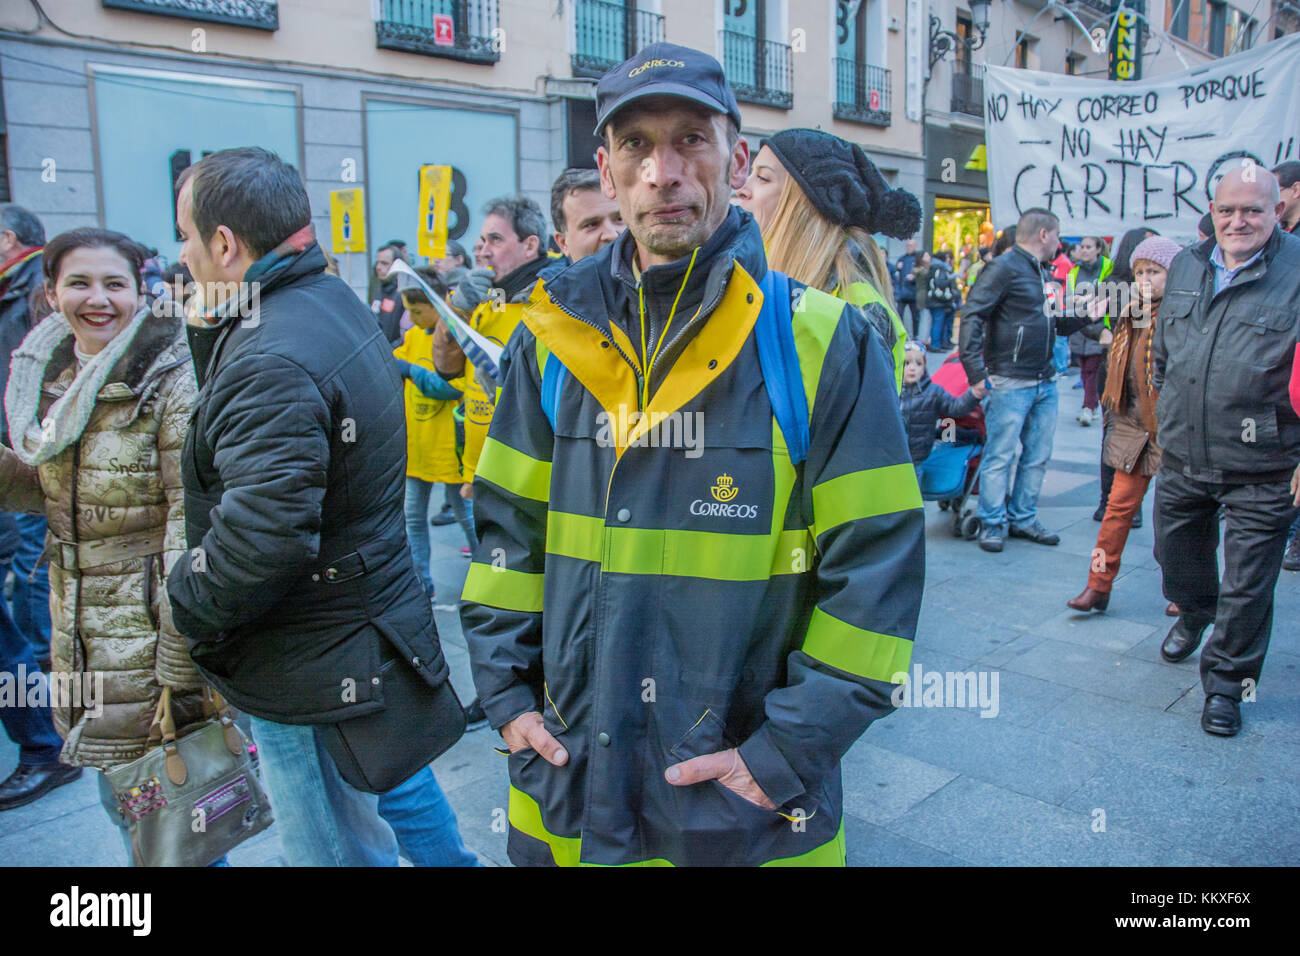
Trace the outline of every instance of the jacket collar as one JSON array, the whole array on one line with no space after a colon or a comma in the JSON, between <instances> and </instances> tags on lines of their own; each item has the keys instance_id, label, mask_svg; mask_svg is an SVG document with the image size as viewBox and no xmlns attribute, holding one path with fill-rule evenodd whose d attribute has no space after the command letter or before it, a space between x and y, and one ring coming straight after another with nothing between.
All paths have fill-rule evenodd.
<instances>
[{"instance_id":1,"label":"jacket collar","mask_svg":"<svg viewBox=\"0 0 1300 956\"><path fill-rule=\"evenodd\" d=\"M187 359L183 345L183 320L169 309L161 312L153 311L145 318L126 352L110 370L100 394L104 397L125 398L142 394L158 375ZM43 385L50 394L62 394L71 382L76 370L73 335L68 335L52 352L43 377Z\"/></svg>"},{"instance_id":2,"label":"jacket collar","mask_svg":"<svg viewBox=\"0 0 1300 956\"><path fill-rule=\"evenodd\" d=\"M551 261L548 256L543 255L521 265L494 282L494 286L502 289L505 294L506 300L511 302L525 299L537 281L538 275Z\"/></svg>"},{"instance_id":3,"label":"jacket collar","mask_svg":"<svg viewBox=\"0 0 1300 956\"><path fill-rule=\"evenodd\" d=\"M0 293L5 301L27 295L31 285L39 276L42 268L42 245L25 249L0 266Z\"/></svg>"}]
</instances>

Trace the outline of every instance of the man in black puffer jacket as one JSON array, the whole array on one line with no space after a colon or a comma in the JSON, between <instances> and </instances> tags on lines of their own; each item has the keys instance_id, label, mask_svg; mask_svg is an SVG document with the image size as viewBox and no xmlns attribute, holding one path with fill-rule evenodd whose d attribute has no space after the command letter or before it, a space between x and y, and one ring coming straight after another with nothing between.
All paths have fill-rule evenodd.
<instances>
[{"instance_id":1,"label":"man in black puffer jacket","mask_svg":"<svg viewBox=\"0 0 1300 956\"><path fill-rule=\"evenodd\" d=\"M253 727L287 857L292 865L396 865L398 844L417 863L474 863L457 832L455 819L428 768L379 798L343 781L315 727L382 711L393 667L412 667L433 688L448 678L430 608L406 546L403 505L406 439L401 383L390 348L368 311L341 280L325 273L325 259L311 232L309 202L297 172L264 149L242 148L214 153L187 171L178 200L178 224L184 236L181 258L200 285L202 321L191 323L190 340L200 393L182 458L189 559L177 562L168 580L171 613L205 679L254 719Z\"/></svg>"}]
</instances>

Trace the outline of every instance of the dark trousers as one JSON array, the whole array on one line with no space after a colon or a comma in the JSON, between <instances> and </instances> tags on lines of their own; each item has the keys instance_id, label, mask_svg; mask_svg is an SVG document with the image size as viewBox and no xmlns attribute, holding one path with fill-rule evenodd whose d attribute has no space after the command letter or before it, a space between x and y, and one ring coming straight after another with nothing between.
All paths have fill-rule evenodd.
<instances>
[{"instance_id":1,"label":"dark trousers","mask_svg":"<svg viewBox=\"0 0 1300 956\"><path fill-rule=\"evenodd\" d=\"M915 338L920 328L921 314L915 299L905 299L897 301L897 313L905 328L909 338ZM907 317L910 311L912 318Z\"/></svg>"},{"instance_id":2,"label":"dark trousers","mask_svg":"<svg viewBox=\"0 0 1300 956\"><path fill-rule=\"evenodd\" d=\"M1080 373L1084 391L1083 406L1095 412L1099 406L1098 371L1104 361L1104 356L1099 354L1080 357Z\"/></svg>"},{"instance_id":3,"label":"dark trousers","mask_svg":"<svg viewBox=\"0 0 1300 956\"><path fill-rule=\"evenodd\" d=\"M1243 680L1258 682L1271 634L1275 588L1288 531L1296 515L1287 481L1235 484L1204 483L1184 476L1170 467L1161 467L1157 477L1155 516L1155 556L1162 569L1164 597L1178 605L1185 623L1194 630L1214 619L1214 629L1201 654L1201 678L1206 694L1221 694L1240 701L1243 695ZM1220 582L1217 553L1220 535L1217 511L1221 504L1227 509L1224 522L1225 570Z\"/></svg>"}]
</instances>

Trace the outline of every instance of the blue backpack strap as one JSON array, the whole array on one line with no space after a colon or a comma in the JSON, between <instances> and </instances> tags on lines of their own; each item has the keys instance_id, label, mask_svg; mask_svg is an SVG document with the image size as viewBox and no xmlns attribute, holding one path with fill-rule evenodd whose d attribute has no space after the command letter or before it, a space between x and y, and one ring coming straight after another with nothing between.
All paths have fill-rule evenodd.
<instances>
[{"instance_id":1,"label":"blue backpack strap","mask_svg":"<svg viewBox=\"0 0 1300 956\"><path fill-rule=\"evenodd\" d=\"M554 433L556 424L560 399L565 381L569 374L567 367L562 363L554 353L549 353L542 370L541 389L540 397L542 408L547 417Z\"/></svg>"},{"instance_id":2,"label":"blue backpack strap","mask_svg":"<svg viewBox=\"0 0 1300 956\"><path fill-rule=\"evenodd\" d=\"M775 417L787 444L792 463L797 465L806 459L810 440L809 415L803 381L793 334L789 276L769 269L760 285L763 293L763 305L756 323L756 340L762 372Z\"/></svg>"}]
</instances>

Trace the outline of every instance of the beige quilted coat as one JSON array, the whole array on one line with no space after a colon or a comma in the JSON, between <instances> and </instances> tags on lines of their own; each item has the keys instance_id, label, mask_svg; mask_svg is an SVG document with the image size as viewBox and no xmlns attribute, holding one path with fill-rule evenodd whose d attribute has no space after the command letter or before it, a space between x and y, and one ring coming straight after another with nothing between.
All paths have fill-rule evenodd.
<instances>
[{"instance_id":1,"label":"beige quilted coat","mask_svg":"<svg viewBox=\"0 0 1300 956\"><path fill-rule=\"evenodd\" d=\"M128 762L143 754L163 683L192 693L173 694L178 727L201 716L200 678L172 622L165 584L167 570L186 555L180 453L198 391L181 320L149 315L100 390L91 417L79 441L37 467L25 465L10 449L0 447L0 509L45 513L51 536L59 541L84 543L140 532L164 532L161 552L87 567L66 567L65 550L49 540L52 673L68 673L85 686L82 675L103 675L102 713L94 717L68 699L53 708L54 725L65 739L62 762L102 769ZM55 351L47 367L40 402L40 418L73 381L76 364L70 335Z\"/></svg>"}]
</instances>

